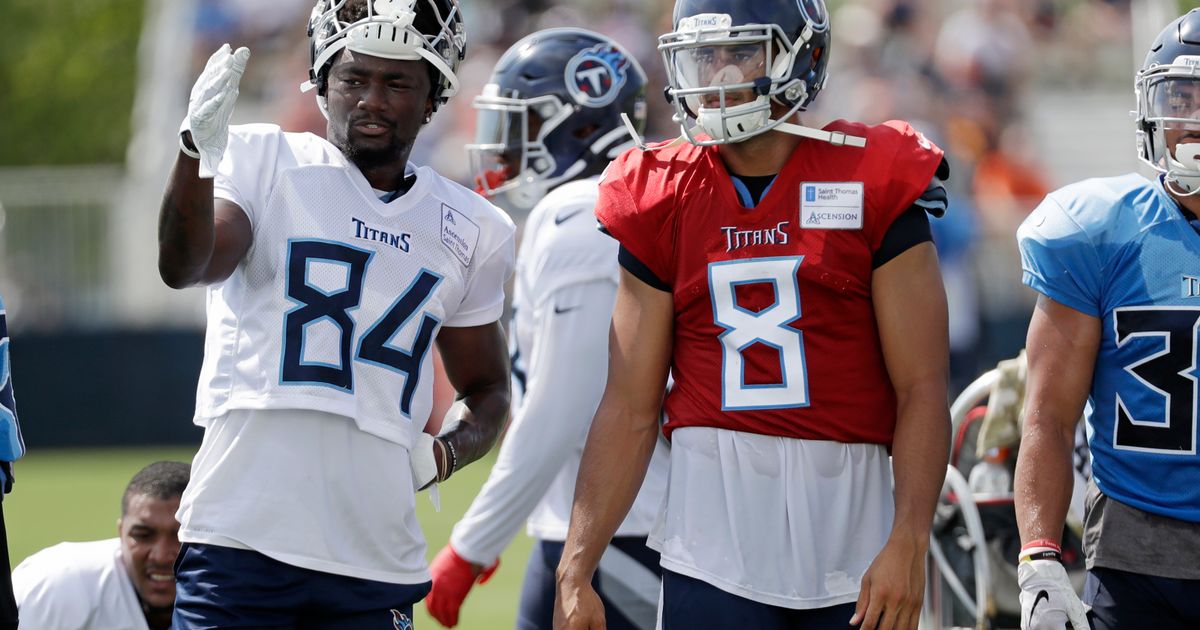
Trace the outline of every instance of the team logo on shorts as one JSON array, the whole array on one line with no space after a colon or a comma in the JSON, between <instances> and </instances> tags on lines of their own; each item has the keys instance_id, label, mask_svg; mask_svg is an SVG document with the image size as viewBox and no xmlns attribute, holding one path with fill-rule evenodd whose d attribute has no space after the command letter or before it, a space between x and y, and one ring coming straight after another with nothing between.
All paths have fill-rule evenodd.
<instances>
[{"instance_id":1,"label":"team logo on shorts","mask_svg":"<svg viewBox=\"0 0 1200 630\"><path fill-rule=\"evenodd\" d=\"M568 61L565 71L565 81L568 91L578 104L589 107L602 107L614 102L626 80L629 61L624 53L610 44L599 44L576 54Z\"/></svg>"},{"instance_id":2,"label":"team logo on shorts","mask_svg":"<svg viewBox=\"0 0 1200 630\"><path fill-rule=\"evenodd\" d=\"M394 627L397 630L413 630L413 624L410 618L406 615L394 609L391 609Z\"/></svg>"}]
</instances>

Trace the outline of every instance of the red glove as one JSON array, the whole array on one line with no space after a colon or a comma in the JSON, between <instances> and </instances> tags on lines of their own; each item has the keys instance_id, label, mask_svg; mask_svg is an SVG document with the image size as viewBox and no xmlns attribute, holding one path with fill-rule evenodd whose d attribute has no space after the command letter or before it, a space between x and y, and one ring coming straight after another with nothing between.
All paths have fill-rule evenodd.
<instances>
[{"instance_id":1,"label":"red glove","mask_svg":"<svg viewBox=\"0 0 1200 630\"><path fill-rule=\"evenodd\" d=\"M460 609L465 598L476 581L482 584L487 582L498 568L499 559L490 567L481 570L478 565L472 564L458 555L449 543L436 556L430 566L432 577L432 589L424 600L427 610L432 617L448 629L457 625Z\"/></svg>"}]
</instances>

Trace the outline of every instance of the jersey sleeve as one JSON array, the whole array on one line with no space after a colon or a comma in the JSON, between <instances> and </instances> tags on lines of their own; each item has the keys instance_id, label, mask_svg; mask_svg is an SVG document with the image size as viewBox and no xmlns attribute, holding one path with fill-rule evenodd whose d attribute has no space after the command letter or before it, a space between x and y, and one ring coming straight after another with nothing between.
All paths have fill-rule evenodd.
<instances>
[{"instance_id":1,"label":"jersey sleeve","mask_svg":"<svg viewBox=\"0 0 1200 630\"><path fill-rule=\"evenodd\" d=\"M1099 317L1103 266L1094 244L1088 234L1061 206L1052 196L1048 196L1025 220L1017 231L1017 238L1021 256L1024 283L1039 292L1056 301L1088 315Z\"/></svg>"},{"instance_id":2,"label":"jersey sleeve","mask_svg":"<svg viewBox=\"0 0 1200 630\"><path fill-rule=\"evenodd\" d=\"M12 573L13 589L22 628L41 628L61 630L82 630L88 622L93 604L93 595L72 568L69 562L58 562L56 558L47 558L47 549L24 560ZM93 591L100 586L95 584Z\"/></svg>"},{"instance_id":3,"label":"jersey sleeve","mask_svg":"<svg viewBox=\"0 0 1200 630\"><path fill-rule=\"evenodd\" d=\"M609 281L615 288L619 279L617 261L618 243L597 230L594 214L596 195L578 195L565 199L552 193L531 212L531 219L536 214L542 214L540 225L527 224L522 246L521 263L532 271L526 275L527 301L532 307L539 307L557 291L567 286L596 281Z\"/></svg>"},{"instance_id":4,"label":"jersey sleeve","mask_svg":"<svg viewBox=\"0 0 1200 630\"><path fill-rule=\"evenodd\" d=\"M596 217L603 228L620 243L623 249L639 261L657 278L670 286L674 277L674 270L672 246L674 242L671 192L665 181L648 175L647 171L663 172L669 169L652 169L642 166L645 160L654 159L645 156L637 148L625 153L612 163L601 178L599 197L596 207Z\"/></svg>"},{"instance_id":5,"label":"jersey sleeve","mask_svg":"<svg viewBox=\"0 0 1200 630\"><path fill-rule=\"evenodd\" d=\"M882 202L875 206L878 212L876 219L870 223L869 237L872 251L878 250L888 230L894 221L917 202L930 187L931 180L935 178L944 155L943 151L905 121L890 121L871 129L868 140L868 149L879 152L875 161L879 166L878 172L887 173L887 179L877 188L882 195Z\"/></svg>"},{"instance_id":6,"label":"jersey sleeve","mask_svg":"<svg viewBox=\"0 0 1200 630\"><path fill-rule=\"evenodd\" d=\"M617 287L609 281L594 281L563 287L551 294L542 308L535 310L533 354L529 359L527 391L502 444L499 455L482 490L452 532L451 543L463 558L488 567L513 539L556 478L570 454L580 451L603 392L607 368L607 334Z\"/></svg>"},{"instance_id":7,"label":"jersey sleeve","mask_svg":"<svg viewBox=\"0 0 1200 630\"><path fill-rule=\"evenodd\" d=\"M472 263L474 267L467 281L465 295L457 311L443 325L450 327L466 327L482 325L497 321L503 313L505 298L504 288L513 271L515 259L514 223L501 211L493 207L487 210L492 214L484 230L487 247L481 248L484 255Z\"/></svg>"},{"instance_id":8,"label":"jersey sleeve","mask_svg":"<svg viewBox=\"0 0 1200 630\"><path fill-rule=\"evenodd\" d=\"M275 125L232 125L229 134L229 140L224 156L219 164L213 184L215 198L228 200L240 207L251 221L252 226L257 226L256 214L265 208L267 199L272 189L279 154L284 135Z\"/></svg>"},{"instance_id":9,"label":"jersey sleeve","mask_svg":"<svg viewBox=\"0 0 1200 630\"><path fill-rule=\"evenodd\" d=\"M10 343L7 331L6 309L0 299L0 461L12 462L20 458L25 453L25 447L18 423L9 352ZM7 493L11 488L12 477L9 473L10 469L6 465L0 475L3 486L3 492Z\"/></svg>"}]
</instances>

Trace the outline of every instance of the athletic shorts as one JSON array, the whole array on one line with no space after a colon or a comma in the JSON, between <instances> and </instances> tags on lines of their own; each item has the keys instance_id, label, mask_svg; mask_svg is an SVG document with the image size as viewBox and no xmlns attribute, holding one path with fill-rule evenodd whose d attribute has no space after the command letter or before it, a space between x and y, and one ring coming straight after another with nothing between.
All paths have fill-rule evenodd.
<instances>
[{"instance_id":1,"label":"athletic shorts","mask_svg":"<svg viewBox=\"0 0 1200 630\"><path fill-rule=\"evenodd\" d=\"M412 606L430 592L431 582L416 584L394 584L326 573L293 566L270 558L258 552L214 545L183 543L175 565L177 593L173 619L173 630L201 630L233 628L264 630L412 630Z\"/></svg>"}]
</instances>

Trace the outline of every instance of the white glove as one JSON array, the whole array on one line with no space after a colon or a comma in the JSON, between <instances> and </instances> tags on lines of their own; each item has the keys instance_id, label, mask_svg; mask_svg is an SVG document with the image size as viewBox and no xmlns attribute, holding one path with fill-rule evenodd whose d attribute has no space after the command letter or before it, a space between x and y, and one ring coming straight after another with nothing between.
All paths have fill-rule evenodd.
<instances>
[{"instance_id":1,"label":"white glove","mask_svg":"<svg viewBox=\"0 0 1200 630\"><path fill-rule=\"evenodd\" d=\"M251 52L243 46L232 53L229 44L225 44L211 56L191 91L187 116L181 124L180 133L190 131L192 141L199 154L199 176L206 179L214 177L228 142L228 127L233 108L239 93L238 86Z\"/></svg>"},{"instance_id":2,"label":"white glove","mask_svg":"<svg viewBox=\"0 0 1200 630\"><path fill-rule=\"evenodd\" d=\"M1041 559L1020 562L1018 566L1018 580L1021 590L1019 597L1021 605L1021 630L1062 630L1067 627L1076 630L1090 630L1084 605L1075 592L1061 563L1054 560Z\"/></svg>"},{"instance_id":3,"label":"white glove","mask_svg":"<svg viewBox=\"0 0 1200 630\"><path fill-rule=\"evenodd\" d=\"M421 491L437 480L438 472L434 449L435 437L420 430L410 451L410 461L414 491Z\"/></svg>"}]
</instances>

